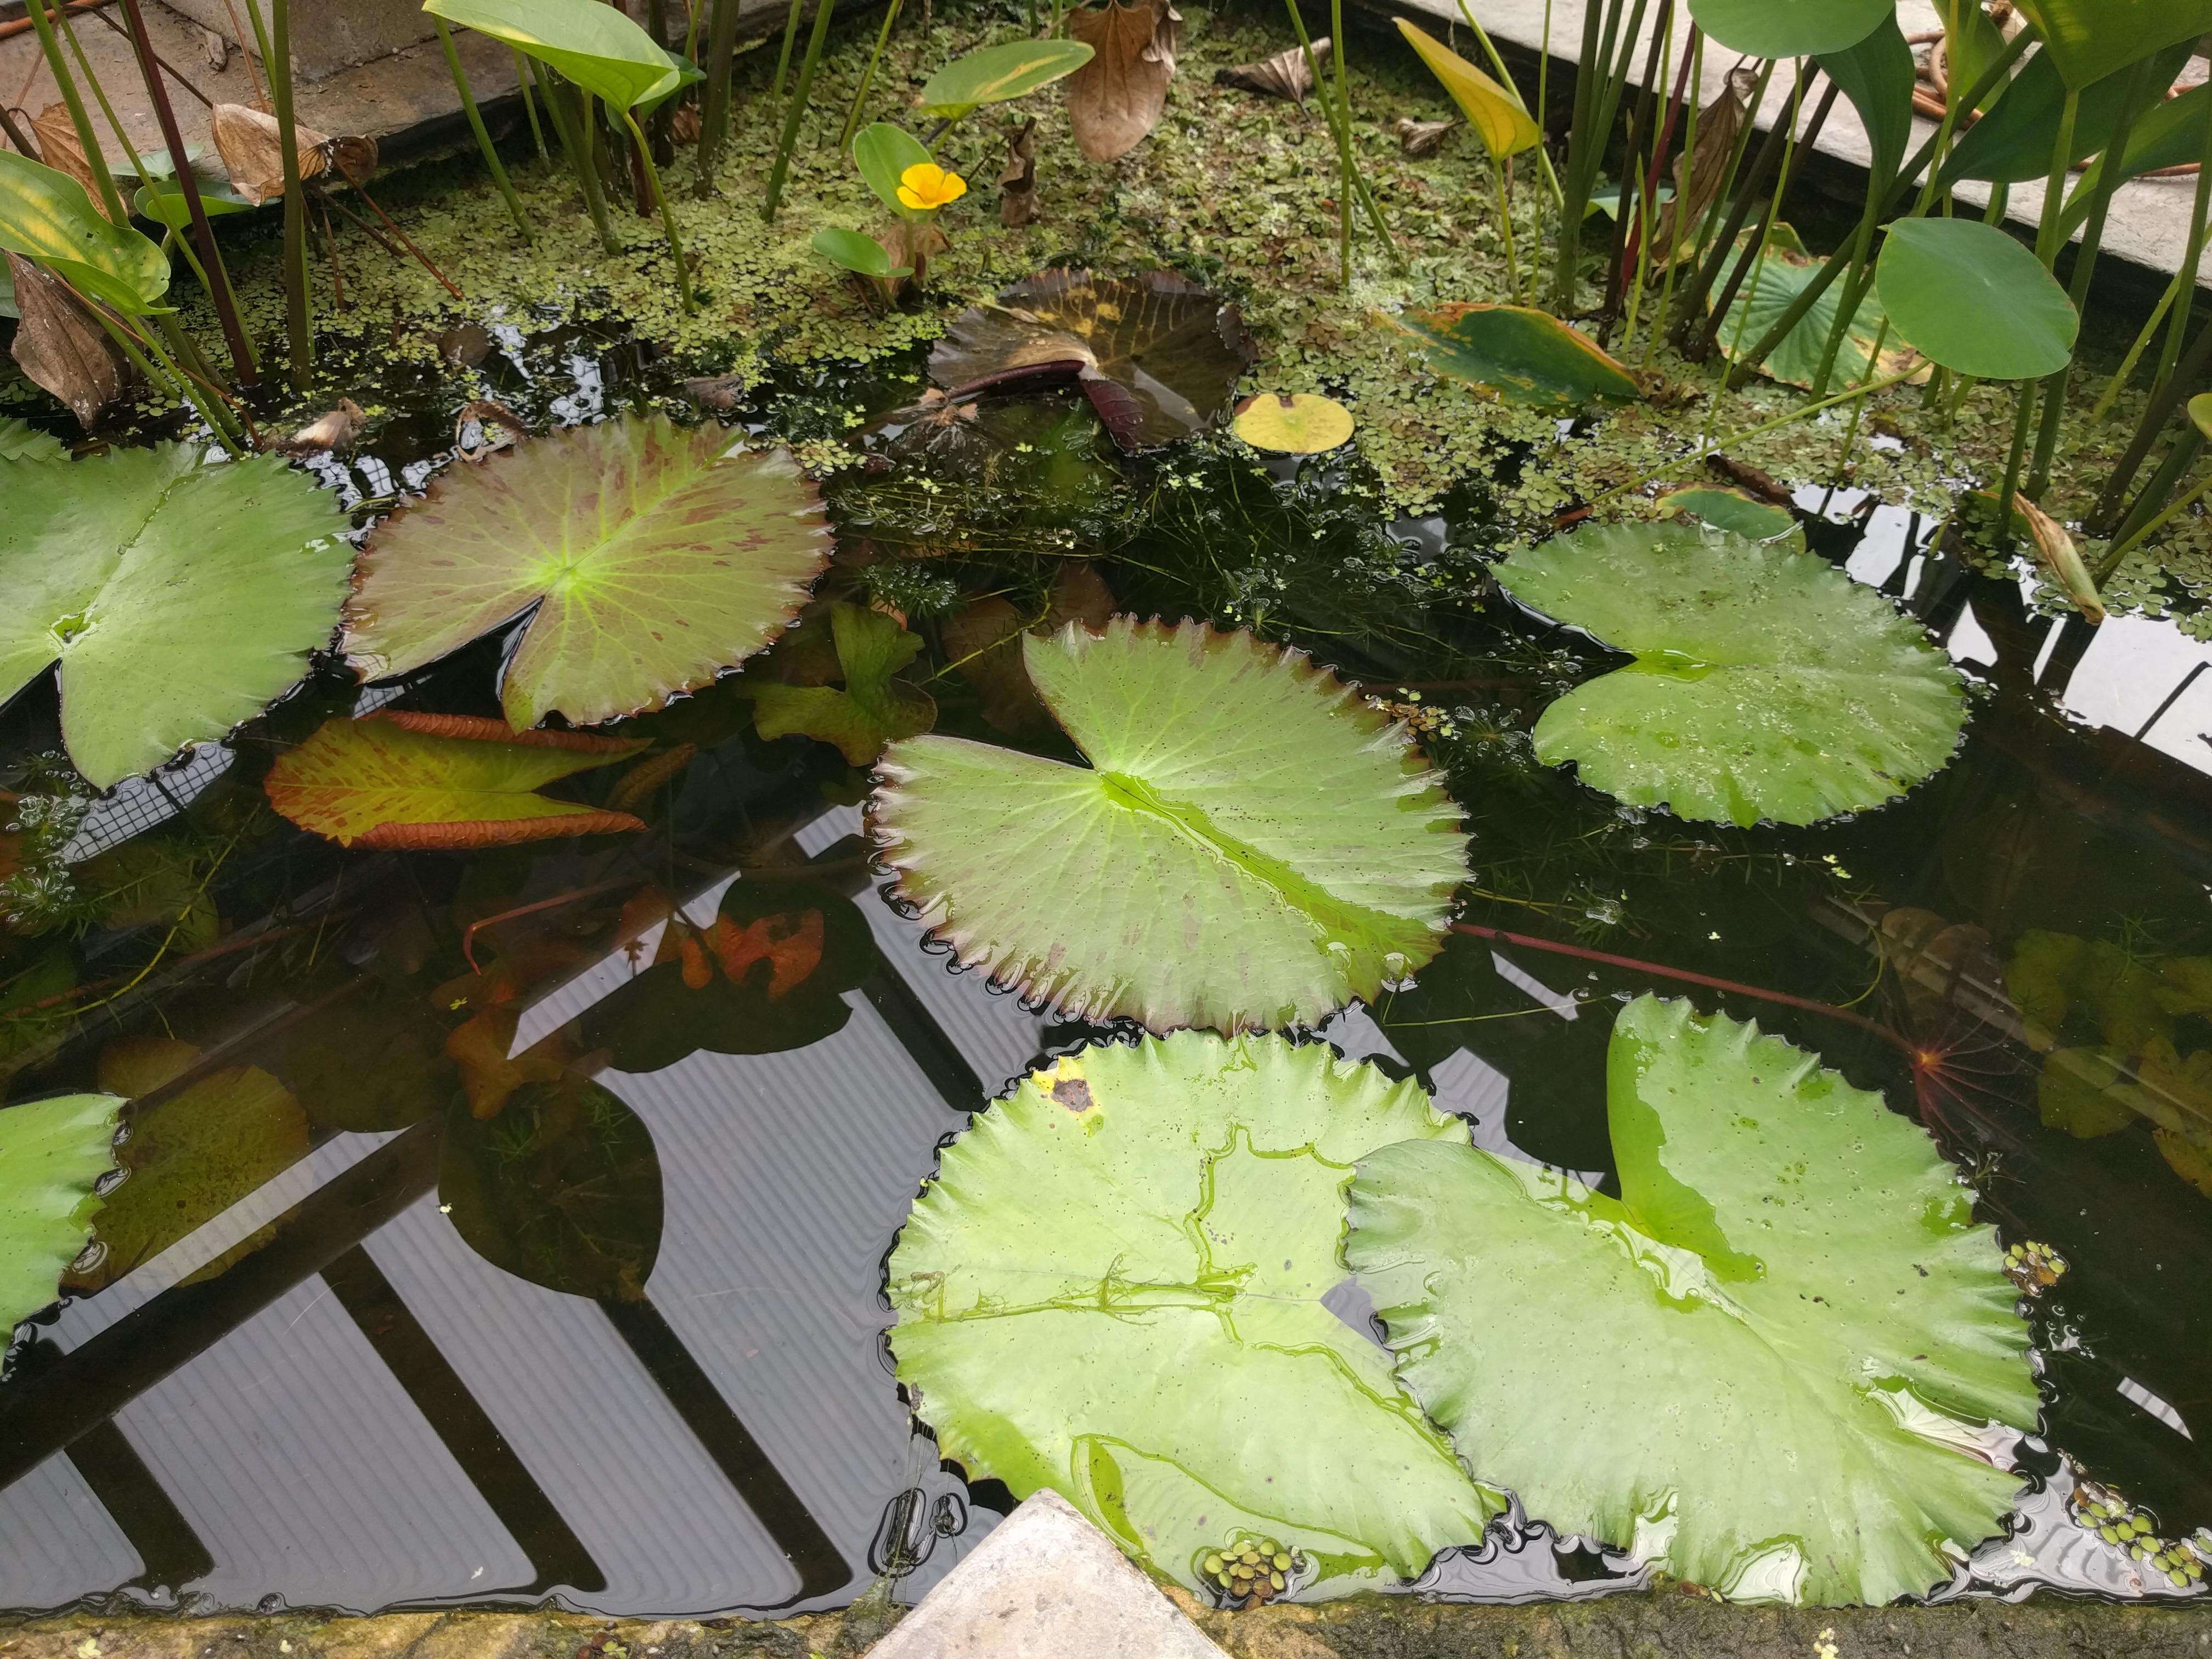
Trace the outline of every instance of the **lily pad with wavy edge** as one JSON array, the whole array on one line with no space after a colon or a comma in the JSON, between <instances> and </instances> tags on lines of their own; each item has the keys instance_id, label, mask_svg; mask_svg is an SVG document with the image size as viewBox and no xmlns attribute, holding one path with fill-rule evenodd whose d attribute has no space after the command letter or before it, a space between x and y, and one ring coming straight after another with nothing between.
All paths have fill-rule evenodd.
<instances>
[{"instance_id":1,"label":"lily pad with wavy edge","mask_svg":"<svg viewBox=\"0 0 2212 1659\"><path fill-rule=\"evenodd\" d=\"M1883 804L1948 763L1965 720L1960 676L1913 621L1814 555L1682 524L1587 526L1505 561L1493 574L1515 599L1638 659L1627 667L1588 682L1547 707L1534 731L1537 756L1548 764L1576 763L1583 781L1635 806L1665 806L1682 817L1749 825L1762 819L1802 824Z\"/></svg>"},{"instance_id":2,"label":"lily pad with wavy edge","mask_svg":"<svg viewBox=\"0 0 2212 1659\"><path fill-rule=\"evenodd\" d=\"M1619 1016L1607 1059L1607 1116L1622 1197L1617 1201L1564 1172L1460 1146L1408 1141L1366 1157L1351 1188L1347 1258L1383 1318L1402 1380L1480 1477L1511 1486L1532 1516L1660 1559L1668 1572L1741 1599L1879 1603L1924 1592L1951 1574L1946 1546L1967 1549L1998 1531L2021 1481L1938 1437L1994 1422L2033 1427L2039 1412L2027 1340L1992 1229L1972 1219L1972 1198L1923 1131L1785 1041L1647 995Z\"/></svg>"},{"instance_id":3,"label":"lily pad with wavy edge","mask_svg":"<svg viewBox=\"0 0 2212 1659\"><path fill-rule=\"evenodd\" d=\"M149 449L117 449L88 460L0 461L0 701L14 695L59 659L63 737L72 761L87 780L103 788L163 762L188 743L218 740L300 679L310 653L330 641L352 555L337 497L271 457L204 467L195 447L164 444Z\"/></svg>"},{"instance_id":4,"label":"lily pad with wavy edge","mask_svg":"<svg viewBox=\"0 0 2212 1659\"><path fill-rule=\"evenodd\" d=\"M1417 343L1418 354L1437 373L1507 403L1568 410L1597 400L1632 401L1642 398L1642 390L1626 366L1611 357L1594 340L1539 309L1500 304L1454 303L1383 319Z\"/></svg>"},{"instance_id":5,"label":"lily pad with wavy edge","mask_svg":"<svg viewBox=\"0 0 2212 1659\"><path fill-rule=\"evenodd\" d=\"M83 1093L0 1107L0 1347L18 1322L56 1299L61 1273L86 1247L99 1205L94 1185L115 1164L112 1147L122 1100L109 1094Z\"/></svg>"},{"instance_id":6,"label":"lily pad with wavy edge","mask_svg":"<svg viewBox=\"0 0 2212 1659\"><path fill-rule=\"evenodd\" d=\"M60 441L50 434L34 428L20 417L0 418L0 460L45 460L63 459L67 452Z\"/></svg>"},{"instance_id":7,"label":"lily pad with wavy edge","mask_svg":"<svg viewBox=\"0 0 2212 1659\"><path fill-rule=\"evenodd\" d=\"M1496 1503L1472 1483L1433 1427L1391 1380L1388 1358L1322 1301L1340 1283L1345 1188L1354 1163L1396 1141L1465 1150L1465 1124L1432 1110L1423 1091L1317 1044L1185 1033L1161 1041L1091 1047L1029 1077L949 1146L901 1233L887 1268L897 1370L945 1456L1024 1495L1052 1487L1152 1569L1196 1588L1204 1554L1243 1534L1275 1539L1310 1562L1318 1584L1335 1589L1420 1571L1439 1548L1477 1541Z\"/></svg>"},{"instance_id":8,"label":"lily pad with wavy edge","mask_svg":"<svg viewBox=\"0 0 2212 1659\"><path fill-rule=\"evenodd\" d=\"M568 732L512 732L499 720L386 709L360 719L334 719L276 761L264 781L264 793L278 811L296 824L346 846L391 848L471 848L593 833L642 830L646 824L633 815L549 798L535 792L548 783L635 755L646 746L641 743Z\"/></svg>"},{"instance_id":9,"label":"lily pad with wavy edge","mask_svg":"<svg viewBox=\"0 0 2212 1659\"><path fill-rule=\"evenodd\" d=\"M955 319L931 355L929 371L932 381L957 396L997 387L1035 388L1054 381L1078 383L1120 447L1127 452L1155 447L1191 434L1211 422L1229 405L1236 382L1257 354L1235 307L1209 291L1162 271L1129 278L1106 277L1085 270L1052 270L1006 289L994 304L972 308Z\"/></svg>"},{"instance_id":10,"label":"lily pad with wavy edge","mask_svg":"<svg viewBox=\"0 0 2212 1659\"><path fill-rule=\"evenodd\" d=\"M1086 767L940 735L907 739L885 751L868 815L882 857L897 872L897 890L965 963L1088 1020L1133 1017L1157 1031L1189 1024L1232 1030L1310 1022L1414 970L1435 956L1467 854L1455 808L1405 729L1297 653L1189 622L1175 627L1116 617L1101 635L1072 627L1050 638L1024 636L1024 664L1038 694L1091 764Z\"/></svg>"},{"instance_id":11,"label":"lily pad with wavy edge","mask_svg":"<svg viewBox=\"0 0 2212 1659\"><path fill-rule=\"evenodd\" d=\"M1817 275L1821 262L1807 255L1793 228L1778 224L1741 289L1720 317L1716 338L1723 353L1734 362L1756 346ZM1874 290L1869 289L1847 329L1830 375L1830 389L1841 390L1905 371L1913 362L1895 329L1884 331L1882 304ZM1832 283L1759 367L1759 372L1784 384L1809 389L1814 382L1843 300L1843 283ZM1717 306L1720 291L1708 293L1708 306ZM1874 355L1878 338L1884 343L1878 361Z\"/></svg>"},{"instance_id":12,"label":"lily pad with wavy edge","mask_svg":"<svg viewBox=\"0 0 2212 1659\"><path fill-rule=\"evenodd\" d=\"M739 451L729 433L711 424L685 431L665 419L627 417L529 442L480 465L453 468L378 526L359 560L343 646L353 665L370 680L412 672L496 627L526 618L501 684L507 724L524 731L555 711L581 726L656 709L763 647L796 612L830 552L831 535L817 490L787 450Z\"/></svg>"}]
</instances>

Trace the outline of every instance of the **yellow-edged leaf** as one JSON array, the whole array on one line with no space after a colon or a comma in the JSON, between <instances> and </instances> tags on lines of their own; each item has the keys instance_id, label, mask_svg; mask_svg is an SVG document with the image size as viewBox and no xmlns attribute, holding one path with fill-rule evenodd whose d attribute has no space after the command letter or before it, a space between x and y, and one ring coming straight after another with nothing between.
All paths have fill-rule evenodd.
<instances>
[{"instance_id":1,"label":"yellow-edged leaf","mask_svg":"<svg viewBox=\"0 0 2212 1659\"><path fill-rule=\"evenodd\" d=\"M1401 19L1396 27L1457 104L1493 158L1501 160L1538 145L1542 135L1516 94L1416 27Z\"/></svg>"}]
</instances>

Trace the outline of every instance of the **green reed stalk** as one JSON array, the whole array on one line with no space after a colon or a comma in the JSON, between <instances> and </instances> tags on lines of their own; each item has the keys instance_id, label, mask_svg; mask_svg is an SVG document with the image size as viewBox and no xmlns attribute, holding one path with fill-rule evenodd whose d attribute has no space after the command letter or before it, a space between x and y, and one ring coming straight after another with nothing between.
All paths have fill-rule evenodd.
<instances>
[{"instance_id":1,"label":"green reed stalk","mask_svg":"<svg viewBox=\"0 0 2212 1659\"><path fill-rule=\"evenodd\" d=\"M444 18L432 14L434 25L466 118L483 160L514 223L526 244L535 242L535 232L489 134L451 31Z\"/></svg>"},{"instance_id":2,"label":"green reed stalk","mask_svg":"<svg viewBox=\"0 0 2212 1659\"><path fill-rule=\"evenodd\" d=\"M804 0L791 0L781 41L771 96L771 102L780 105L783 100L802 16Z\"/></svg>"},{"instance_id":3,"label":"green reed stalk","mask_svg":"<svg viewBox=\"0 0 2212 1659\"><path fill-rule=\"evenodd\" d=\"M696 305L688 264L682 248L672 207L651 154L651 146L631 111L625 109L620 112L643 164L677 270L680 297L686 315L696 313Z\"/></svg>"},{"instance_id":4,"label":"green reed stalk","mask_svg":"<svg viewBox=\"0 0 2212 1659\"><path fill-rule=\"evenodd\" d=\"M2111 526L2134 479L2166 423L2181 406L2190 390L2212 365L2212 322L2208 322L2198 332L2177 364L2175 373L2154 388L2128 447L2110 476L2087 520L2093 532Z\"/></svg>"},{"instance_id":5,"label":"green reed stalk","mask_svg":"<svg viewBox=\"0 0 2212 1659\"><path fill-rule=\"evenodd\" d=\"M2205 143L2199 159L2199 170L2185 253L2176 276L2181 295L2187 295L2187 303L2177 299L2179 308L2174 313L2153 378L2154 386L2163 382L2171 374L2181 350L2193 302L2193 293L2206 242L2209 206L2212 206L2212 111L2207 111Z\"/></svg>"},{"instance_id":6,"label":"green reed stalk","mask_svg":"<svg viewBox=\"0 0 2212 1659\"><path fill-rule=\"evenodd\" d=\"M1602 142L1589 131L1597 100L1601 47L1610 23L1616 22L1623 0L1585 1L1581 49L1577 63L1565 185L1559 207L1560 217L1552 270L1552 309L1564 315L1574 308L1581 243L1581 221L1587 210L1595 166L1593 155Z\"/></svg>"},{"instance_id":7,"label":"green reed stalk","mask_svg":"<svg viewBox=\"0 0 2212 1659\"><path fill-rule=\"evenodd\" d=\"M860 119L877 69L900 10L902 0L890 0L857 90L837 143L837 148L842 152L849 145Z\"/></svg>"},{"instance_id":8,"label":"green reed stalk","mask_svg":"<svg viewBox=\"0 0 2212 1659\"><path fill-rule=\"evenodd\" d=\"M542 128L527 59L519 48L510 46L509 49L517 75L519 88L538 159L542 161L550 161L550 155Z\"/></svg>"},{"instance_id":9,"label":"green reed stalk","mask_svg":"<svg viewBox=\"0 0 2212 1659\"><path fill-rule=\"evenodd\" d=\"M541 88L545 91L548 110L556 113L556 131L561 136L604 251L612 255L621 250L610 222L604 189L598 170L593 137L596 122L592 95L573 83L568 83L565 112L556 101L557 88L550 75Z\"/></svg>"},{"instance_id":10,"label":"green reed stalk","mask_svg":"<svg viewBox=\"0 0 2212 1659\"><path fill-rule=\"evenodd\" d=\"M1840 483L1848 467L1850 456L1856 441L1866 404L1863 398L1853 404L1850 415L1836 462L1835 477ZM1890 325L1886 314L1879 325L1867 358L1866 375L1870 376L1876 371Z\"/></svg>"},{"instance_id":11,"label":"green reed stalk","mask_svg":"<svg viewBox=\"0 0 2212 1659\"><path fill-rule=\"evenodd\" d=\"M1917 366L1899 374L1814 401L1748 428L1732 433L1715 443L1703 437L1696 451L1669 462L1640 479L1620 484L1593 498L1589 504L1593 507L1660 478L1711 453L1717 453L1847 402L1862 400L1905 382L1919 371Z\"/></svg>"},{"instance_id":12,"label":"green reed stalk","mask_svg":"<svg viewBox=\"0 0 2212 1659\"><path fill-rule=\"evenodd\" d=\"M283 264L287 306L287 326L291 380L295 389L305 390L313 370L314 345L307 258L306 202L298 166L293 80L289 50L289 0L270 0L270 14L265 38L264 64L278 128L284 189ZM257 10L259 0L245 0L249 11ZM262 32L256 15L257 36Z\"/></svg>"},{"instance_id":13,"label":"green reed stalk","mask_svg":"<svg viewBox=\"0 0 2212 1659\"><path fill-rule=\"evenodd\" d=\"M1681 166L1679 170L1672 225L1659 303L1650 320L1643 367L1650 369L1670 315L1688 210L1684 188L1688 183L1698 135L1705 38L1702 30L1692 24L1691 58L1686 76L1689 97L1686 112ZM1624 337L1624 351L1636 335L1638 304L1647 282L1651 238L1649 218L1646 231L1639 240L1639 269Z\"/></svg>"},{"instance_id":14,"label":"green reed stalk","mask_svg":"<svg viewBox=\"0 0 2212 1659\"><path fill-rule=\"evenodd\" d=\"M1346 42L1342 24L1342 0L1331 0L1332 54L1339 118L1336 134L1340 174L1339 206L1340 250L1340 286L1348 291L1352 282L1352 240L1355 171L1352 147L1352 113L1349 101Z\"/></svg>"},{"instance_id":15,"label":"green reed stalk","mask_svg":"<svg viewBox=\"0 0 2212 1659\"><path fill-rule=\"evenodd\" d=\"M233 459L241 459L247 450L234 417L203 393L190 374L180 368L151 338L137 334L102 304L78 296L110 338L156 392L179 398L198 412Z\"/></svg>"},{"instance_id":16,"label":"green reed stalk","mask_svg":"<svg viewBox=\"0 0 2212 1659\"><path fill-rule=\"evenodd\" d=\"M787 108L771 173L763 212L764 222L774 222L790 163L834 12L833 0L817 0L815 16L805 53Z\"/></svg>"},{"instance_id":17,"label":"green reed stalk","mask_svg":"<svg viewBox=\"0 0 2212 1659\"><path fill-rule=\"evenodd\" d=\"M707 49L710 64L697 153L697 176L694 193L702 200L714 193L715 172L730 127L736 34L741 0L713 0L714 11ZM787 31L786 52L789 50Z\"/></svg>"},{"instance_id":18,"label":"green reed stalk","mask_svg":"<svg viewBox=\"0 0 2212 1659\"><path fill-rule=\"evenodd\" d=\"M1322 70L1295 0L1285 0L1287 13L1302 50L1316 93L1316 100L1330 130L1332 143L1338 140L1340 114L1328 92L1328 78ZM1354 180L1361 205L1379 239L1383 242L1395 270L1402 271L1406 269L1401 253L1363 173L1355 171Z\"/></svg>"},{"instance_id":19,"label":"green reed stalk","mask_svg":"<svg viewBox=\"0 0 2212 1659\"><path fill-rule=\"evenodd\" d=\"M49 70L56 82L78 142L94 179L102 204L113 223L126 224L130 216L93 131L75 80L63 58L46 9L46 0L27 0L27 9Z\"/></svg>"}]
</instances>

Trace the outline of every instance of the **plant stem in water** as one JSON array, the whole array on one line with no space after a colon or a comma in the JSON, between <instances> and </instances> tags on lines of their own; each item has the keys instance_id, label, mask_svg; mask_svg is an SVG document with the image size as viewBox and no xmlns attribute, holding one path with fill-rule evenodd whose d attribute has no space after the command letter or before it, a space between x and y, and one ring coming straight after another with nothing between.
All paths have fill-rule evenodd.
<instances>
[{"instance_id":1,"label":"plant stem in water","mask_svg":"<svg viewBox=\"0 0 2212 1659\"><path fill-rule=\"evenodd\" d=\"M313 337L307 263L305 197L299 170L293 82L289 52L289 0L271 0L267 54L264 64L278 128L284 192L283 222L283 262L291 380L295 390L306 390L313 365ZM250 10L257 7L259 0L245 0Z\"/></svg>"},{"instance_id":2,"label":"plant stem in water","mask_svg":"<svg viewBox=\"0 0 2212 1659\"><path fill-rule=\"evenodd\" d=\"M772 223L779 205L788 168L834 11L833 0L818 0L806 51L790 100L771 172L763 211L763 219Z\"/></svg>"},{"instance_id":3,"label":"plant stem in water","mask_svg":"<svg viewBox=\"0 0 2212 1659\"><path fill-rule=\"evenodd\" d=\"M592 94L571 84L570 116L576 131L577 171L587 208L605 252L618 253L620 246L611 230L603 185L599 173L595 149L596 115Z\"/></svg>"},{"instance_id":4,"label":"plant stem in water","mask_svg":"<svg viewBox=\"0 0 2212 1659\"><path fill-rule=\"evenodd\" d=\"M1592 499L1592 507L1653 481L1709 453L1724 452L1731 447L1850 401L1866 398L1903 382L1919 371L1917 368L1810 403L1748 428L1729 434L1717 443L1702 440L1697 452L1677 459L1640 479L1620 485Z\"/></svg>"},{"instance_id":5,"label":"plant stem in water","mask_svg":"<svg viewBox=\"0 0 2212 1659\"><path fill-rule=\"evenodd\" d=\"M457 92L482 156L516 227L526 243L535 243L535 232L495 149L484 123L452 33L444 18L433 14L432 19Z\"/></svg>"},{"instance_id":6,"label":"plant stem in water","mask_svg":"<svg viewBox=\"0 0 2212 1659\"><path fill-rule=\"evenodd\" d=\"M519 88L538 159L542 161L550 161L540 120L528 60L520 49L510 46L509 49L517 75Z\"/></svg>"},{"instance_id":7,"label":"plant stem in water","mask_svg":"<svg viewBox=\"0 0 2212 1659\"><path fill-rule=\"evenodd\" d=\"M698 171L696 194L702 199L713 195L715 173L729 131L736 36L741 0L712 0L714 10L708 37L708 78L697 153ZM787 33L785 51L790 51Z\"/></svg>"},{"instance_id":8,"label":"plant stem in water","mask_svg":"<svg viewBox=\"0 0 2212 1659\"><path fill-rule=\"evenodd\" d=\"M901 0L890 0L838 140L837 148L842 152L849 145L861 118L876 70L901 8Z\"/></svg>"},{"instance_id":9,"label":"plant stem in water","mask_svg":"<svg viewBox=\"0 0 2212 1659\"><path fill-rule=\"evenodd\" d=\"M678 276L680 298L686 315L695 313L696 307L689 268L681 244L672 205L652 156L650 145L630 110L621 112L647 175Z\"/></svg>"},{"instance_id":10,"label":"plant stem in water","mask_svg":"<svg viewBox=\"0 0 2212 1659\"><path fill-rule=\"evenodd\" d=\"M770 102L780 105L784 98L796 40L802 18L804 0L791 0L782 37Z\"/></svg>"}]
</instances>

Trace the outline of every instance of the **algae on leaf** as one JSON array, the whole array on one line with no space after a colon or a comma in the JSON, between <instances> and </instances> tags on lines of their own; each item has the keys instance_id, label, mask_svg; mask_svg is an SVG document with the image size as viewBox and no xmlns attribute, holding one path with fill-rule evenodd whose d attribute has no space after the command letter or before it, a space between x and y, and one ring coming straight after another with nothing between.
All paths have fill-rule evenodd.
<instances>
[{"instance_id":1,"label":"algae on leaf","mask_svg":"<svg viewBox=\"0 0 2212 1659\"><path fill-rule=\"evenodd\" d=\"M555 712L581 726L656 709L763 647L804 603L808 586L827 562L832 537L817 490L787 451L738 450L731 434L711 424L687 431L663 418L626 417L532 441L478 466L454 468L379 526L361 557L343 641L350 662L369 680L411 672L505 623L525 621L501 687L508 725L521 732Z\"/></svg>"},{"instance_id":2,"label":"algae on leaf","mask_svg":"<svg viewBox=\"0 0 2212 1659\"><path fill-rule=\"evenodd\" d=\"M1153 1570L1196 1588L1206 1554L1243 1535L1278 1539L1332 1589L1419 1573L1439 1548L1477 1542L1496 1502L1471 1482L1442 1437L1391 1378L1389 1358L1322 1300L1343 1282L1344 1190L1354 1163L1396 1141L1465 1151L1466 1126L1432 1109L1420 1089L1316 1044L1188 1034L1088 1048L1031 1075L951 1144L902 1230L888 1266L898 1374L947 1457L1024 1495L1050 1486Z\"/></svg>"},{"instance_id":3,"label":"algae on leaf","mask_svg":"<svg viewBox=\"0 0 2212 1659\"><path fill-rule=\"evenodd\" d=\"M56 1299L60 1274L86 1246L99 1204L94 1183L114 1165L112 1149L121 1100L107 1094L77 1094L0 1107L0 1348L17 1322Z\"/></svg>"},{"instance_id":4,"label":"algae on leaf","mask_svg":"<svg viewBox=\"0 0 2212 1659\"><path fill-rule=\"evenodd\" d=\"M1072 626L1054 638L1024 637L1024 659L1035 690L1091 764L1085 767L944 736L896 742L884 754L869 821L901 892L967 963L1087 1020L1133 1017L1158 1031L1190 1024L1235 1030L1310 1022L1413 971L1435 955L1466 859L1456 809L1404 728L1297 653L1194 623L1171 627L1117 617L1100 635Z\"/></svg>"},{"instance_id":5,"label":"algae on leaf","mask_svg":"<svg viewBox=\"0 0 2212 1659\"><path fill-rule=\"evenodd\" d=\"M116 449L93 459L0 461L0 701L12 696L59 659L63 737L73 763L89 781L103 788L155 766L190 743L218 740L300 679L310 653L327 644L337 617L351 553L336 496L272 457L205 466L193 447L169 443L146 449Z\"/></svg>"},{"instance_id":6,"label":"algae on leaf","mask_svg":"<svg viewBox=\"0 0 2212 1659\"><path fill-rule=\"evenodd\" d=\"M1808 553L1679 523L1589 525L1504 561L1493 574L1512 598L1638 659L1626 667L1585 684L1547 708L1534 731L1537 756L1550 765L1575 762L1583 781L1635 806L1664 805L1681 817L1750 825L1762 819L1799 824L1884 804L1949 761L1966 717L1961 679L1945 658L1889 601Z\"/></svg>"},{"instance_id":7,"label":"algae on leaf","mask_svg":"<svg viewBox=\"0 0 2212 1659\"><path fill-rule=\"evenodd\" d=\"M1948 1547L1965 1550L1998 1531L2021 1481L1928 1432L1952 1419L2033 1426L2039 1402L1994 1230L1972 1221L1971 1197L1924 1132L1782 1039L1647 995L1621 1012L1609 1048L1607 1115L1622 1197L1617 1201L1558 1170L1504 1160L1471 1146L1406 1142L1366 1158L1352 1186L1348 1259L1382 1316L1404 1381L1481 1478L1503 1483L1559 1529L1640 1547L1673 1574L1741 1599L1875 1603L1923 1592L1949 1575Z\"/></svg>"}]
</instances>

